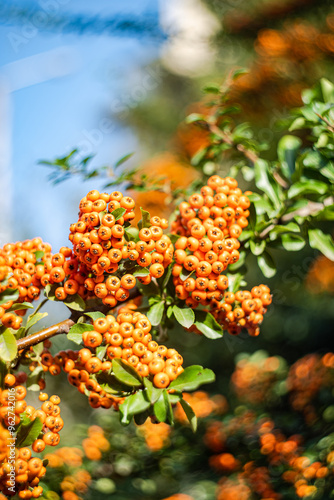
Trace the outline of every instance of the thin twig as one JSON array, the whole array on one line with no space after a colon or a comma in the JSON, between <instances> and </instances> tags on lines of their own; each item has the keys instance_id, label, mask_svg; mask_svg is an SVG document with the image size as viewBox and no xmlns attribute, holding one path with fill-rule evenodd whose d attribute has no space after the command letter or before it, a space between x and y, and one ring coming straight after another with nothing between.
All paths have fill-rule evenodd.
<instances>
[{"instance_id":1,"label":"thin twig","mask_svg":"<svg viewBox=\"0 0 334 500\"><path fill-rule=\"evenodd\" d=\"M248 149L243 145L241 144L235 144L231 136L226 132L220 129L217 125L213 124L208 124L209 131L213 133L222 139L222 141L231 146L234 147L253 163L254 163L258 160L258 156L255 152Z\"/></svg>"},{"instance_id":2,"label":"thin twig","mask_svg":"<svg viewBox=\"0 0 334 500\"><path fill-rule=\"evenodd\" d=\"M40 331L18 340L17 345L18 350L38 344L56 335L61 334L68 333L70 329L74 324L74 321L70 319L66 319L66 320L51 326Z\"/></svg>"}]
</instances>

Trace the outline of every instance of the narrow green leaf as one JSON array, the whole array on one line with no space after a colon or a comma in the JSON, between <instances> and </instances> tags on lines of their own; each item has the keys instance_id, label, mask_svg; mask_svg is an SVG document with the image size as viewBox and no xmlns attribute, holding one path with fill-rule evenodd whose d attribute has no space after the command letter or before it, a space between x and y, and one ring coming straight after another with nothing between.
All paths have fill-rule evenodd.
<instances>
[{"instance_id":1,"label":"narrow green leaf","mask_svg":"<svg viewBox=\"0 0 334 500\"><path fill-rule=\"evenodd\" d=\"M97 357L102 361L105 356L107 348L107 345L100 345L100 346L96 348L96 357Z\"/></svg>"},{"instance_id":2,"label":"narrow green leaf","mask_svg":"<svg viewBox=\"0 0 334 500\"><path fill-rule=\"evenodd\" d=\"M29 375L27 379L26 385L28 390L33 391L40 391L40 387L38 383L42 376L44 372L42 366L37 366ZM42 345L43 347L43 343L41 343Z\"/></svg>"},{"instance_id":3,"label":"narrow green leaf","mask_svg":"<svg viewBox=\"0 0 334 500\"><path fill-rule=\"evenodd\" d=\"M277 150L282 172L286 178L291 178L291 177L295 170L295 164L298 154L298 152L302 144L301 139L295 136L289 135L285 135L279 141Z\"/></svg>"},{"instance_id":4,"label":"narrow green leaf","mask_svg":"<svg viewBox=\"0 0 334 500\"><path fill-rule=\"evenodd\" d=\"M269 239L272 241L276 239L278 235L285 233L296 233L300 231L300 227L294 222L289 222L288 224L284 225L277 225L270 231L269 235Z\"/></svg>"},{"instance_id":5,"label":"narrow green leaf","mask_svg":"<svg viewBox=\"0 0 334 500\"><path fill-rule=\"evenodd\" d=\"M5 329L0 335L0 357L2 360L7 362L11 361L16 357L17 353L17 346L15 338L13 334L9 329Z\"/></svg>"},{"instance_id":6,"label":"narrow green leaf","mask_svg":"<svg viewBox=\"0 0 334 500\"><path fill-rule=\"evenodd\" d=\"M186 328L190 328L193 324L195 320L195 315L194 310L188 307L184 308L180 308L174 304L173 308L173 312L176 319L182 326Z\"/></svg>"},{"instance_id":7,"label":"narrow green leaf","mask_svg":"<svg viewBox=\"0 0 334 500\"><path fill-rule=\"evenodd\" d=\"M189 124L200 121L206 121L206 119L204 115L197 113L193 113L189 115L188 115L185 120L185 123Z\"/></svg>"},{"instance_id":8,"label":"narrow green leaf","mask_svg":"<svg viewBox=\"0 0 334 500\"><path fill-rule=\"evenodd\" d=\"M120 358L114 358L112 362L112 366L113 372L116 378L121 382L129 386L135 387L139 387L143 385L143 381L142 378L136 371L133 367Z\"/></svg>"},{"instance_id":9,"label":"narrow green leaf","mask_svg":"<svg viewBox=\"0 0 334 500\"><path fill-rule=\"evenodd\" d=\"M195 313L195 325L200 332L204 334L208 338L213 339L217 339L222 337L224 332L221 326L215 319L212 314L204 311L196 310Z\"/></svg>"},{"instance_id":10,"label":"narrow green leaf","mask_svg":"<svg viewBox=\"0 0 334 500\"><path fill-rule=\"evenodd\" d=\"M148 310L147 315L148 318L152 325L152 326L156 326L160 324L163 316L164 308L164 302L160 301L160 302L155 304Z\"/></svg>"},{"instance_id":11,"label":"narrow green leaf","mask_svg":"<svg viewBox=\"0 0 334 500\"><path fill-rule=\"evenodd\" d=\"M18 448L27 447L31 445L38 437L42 430L43 424L39 417L38 417L33 420L26 423L22 422L19 426L17 434L15 446Z\"/></svg>"},{"instance_id":12,"label":"narrow green leaf","mask_svg":"<svg viewBox=\"0 0 334 500\"><path fill-rule=\"evenodd\" d=\"M276 266L274 261L271 255L266 251L264 253L260 255L257 259L259 267L265 277L269 278L273 277L276 273Z\"/></svg>"},{"instance_id":13,"label":"narrow green leaf","mask_svg":"<svg viewBox=\"0 0 334 500\"><path fill-rule=\"evenodd\" d=\"M193 432L195 433L197 429L197 418L195 413L191 406L183 399L182 400L181 398L180 403L185 413L190 425Z\"/></svg>"},{"instance_id":14,"label":"narrow green leaf","mask_svg":"<svg viewBox=\"0 0 334 500\"><path fill-rule=\"evenodd\" d=\"M115 217L115 221L119 220L126 212L126 209L121 207L118 208L111 212L111 214Z\"/></svg>"},{"instance_id":15,"label":"narrow green leaf","mask_svg":"<svg viewBox=\"0 0 334 500\"><path fill-rule=\"evenodd\" d=\"M13 304L13 306L8 309L7 308L7 312L20 310L33 309L34 307L31 303L27 302L22 302L24 303L17 303Z\"/></svg>"},{"instance_id":16,"label":"narrow green leaf","mask_svg":"<svg viewBox=\"0 0 334 500\"><path fill-rule=\"evenodd\" d=\"M156 388L152 383L147 377L144 377L143 379L144 385L146 389L148 398L153 405L157 400L158 400L161 395L162 391L162 389Z\"/></svg>"},{"instance_id":17,"label":"narrow green leaf","mask_svg":"<svg viewBox=\"0 0 334 500\"><path fill-rule=\"evenodd\" d=\"M272 181L270 181L269 174L269 166L267 162L259 158L254 164L255 176L255 182L257 187L267 194L268 197L272 202L275 208L280 208L281 203L272 185Z\"/></svg>"},{"instance_id":18,"label":"narrow green leaf","mask_svg":"<svg viewBox=\"0 0 334 500\"><path fill-rule=\"evenodd\" d=\"M135 154L133 153L129 153L118 160L115 165L115 169L121 165L129 159Z\"/></svg>"},{"instance_id":19,"label":"narrow green leaf","mask_svg":"<svg viewBox=\"0 0 334 500\"><path fill-rule=\"evenodd\" d=\"M37 261L43 260L42 259L44 256L45 252L43 251L39 251L41 250L33 252L35 254L36 260Z\"/></svg>"},{"instance_id":20,"label":"narrow green leaf","mask_svg":"<svg viewBox=\"0 0 334 500\"><path fill-rule=\"evenodd\" d=\"M309 229L308 232L309 239L309 243L311 247L318 250L326 256L330 260L334 261L334 242L331 236L328 234L323 233L320 229Z\"/></svg>"},{"instance_id":21,"label":"narrow green leaf","mask_svg":"<svg viewBox=\"0 0 334 500\"><path fill-rule=\"evenodd\" d=\"M300 181L293 184L290 188L288 192L288 198L291 199L297 196L307 194L317 194L321 195L326 193L328 189L328 185L326 183L312 179L305 181Z\"/></svg>"},{"instance_id":22,"label":"narrow green leaf","mask_svg":"<svg viewBox=\"0 0 334 500\"><path fill-rule=\"evenodd\" d=\"M142 217L140 221L138 223L138 228L140 229L144 228L148 228L151 226L150 219L151 217L149 212L145 210L142 207L140 208Z\"/></svg>"},{"instance_id":23,"label":"narrow green leaf","mask_svg":"<svg viewBox=\"0 0 334 500\"><path fill-rule=\"evenodd\" d=\"M173 380L169 386L169 389L174 389L178 391L192 391L197 389L200 385L213 382L215 379L215 375L213 371L209 369L205 369L201 366L197 365L193 365L188 367L174 380Z\"/></svg>"},{"instance_id":24,"label":"narrow green leaf","mask_svg":"<svg viewBox=\"0 0 334 500\"><path fill-rule=\"evenodd\" d=\"M164 389L161 394L159 398L154 404L154 413L159 422L166 422L170 424L173 424L173 414L171 404L166 389Z\"/></svg>"},{"instance_id":25,"label":"narrow green leaf","mask_svg":"<svg viewBox=\"0 0 334 500\"><path fill-rule=\"evenodd\" d=\"M42 313L36 312L35 313L29 316L27 322L26 326L26 330L28 330L38 322L47 316L48 316L48 313L46 312Z\"/></svg>"}]
</instances>

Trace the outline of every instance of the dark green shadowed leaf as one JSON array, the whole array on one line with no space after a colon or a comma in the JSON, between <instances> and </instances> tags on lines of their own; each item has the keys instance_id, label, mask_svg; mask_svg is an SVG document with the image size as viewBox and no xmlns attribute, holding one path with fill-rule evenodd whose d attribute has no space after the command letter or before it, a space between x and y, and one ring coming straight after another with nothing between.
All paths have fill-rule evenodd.
<instances>
[{"instance_id":1,"label":"dark green shadowed leaf","mask_svg":"<svg viewBox=\"0 0 334 500\"><path fill-rule=\"evenodd\" d=\"M19 291L16 289L9 289L9 288L0 293L0 305L12 300L15 301L19 298Z\"/></svg>"},{"instance_id":2,"label":"dark green shadowed leaf","mask_svg":"<svg viewBox=\"0 0 334 500\"><path fill-rule=\"evenodd\" d=\"M120 207L111 212L111 215L113 215L115 219L115 221L119 220L126 212L126 209L121 207Z\"/></svg>"},{"instance_id":3,"label":"dark green shadowed leaf","mask_svg":"<svg viewBox=\"0 0 334 500\"><path fill-rule=\"evenodd\" d=\"M289 233L291 234L283 234L281 235L282 245L285 250L290 251L299 251L304 247L306 243L304 238L301 236L294 234Z\"/></svg>"},{"instance_id":4,"label":"dark green shadowed leaf","mask_svg":"<svg viewBox=\"0 0 334 500\"><path fill-rule=\"evenodd\" d=\"M35 420L27 422L22 422L19 426L17 433L15 445L18 448L26 447L31 445L38 437L43 428L43 424L41 420L37 417Z\"/></svg>"}]
</instances>

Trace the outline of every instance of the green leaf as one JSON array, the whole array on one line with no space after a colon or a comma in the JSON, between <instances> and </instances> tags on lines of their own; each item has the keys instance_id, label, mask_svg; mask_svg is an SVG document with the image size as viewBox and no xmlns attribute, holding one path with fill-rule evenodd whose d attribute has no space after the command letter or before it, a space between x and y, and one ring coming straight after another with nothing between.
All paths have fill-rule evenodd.
<instances>
[{"instance_id":1,"label":"green leaf","mask_svg":"<svg viewBox=\"0 0 334 500\"><path fill-rule=\"evenodd\" d=\"M4 380L5 382L5 377L7 374L7 367L5 362L1 359L0 360L0 388L3 389L4 389L5 385Z\"/></svg>"},{"instance_id":2,"label":"green leaf","mask_svg":"<svg viewBox=\"0 0 334 500\"><path fill-rule=\"evenodd\" d=\"M147 315L148 318L152 325L152 326L156 326L160 324L163 316L164 308L164 302L162 301L160 302L155 304L148 310Z\"/></svg>"},{"instance_id":3,"label":"green leaf","mask_svg":"<svg viewBox=\"0 0 334 500\"><path fill-rule=\"evenodd\" d=\"M206 121L206 117L204 115L197 113L192 113L186 117L185 122L185 123L189 124L200 121Z\"/></svg>"},{"instance_id":4,"label":"green leaf","mask_svg":"<svg viewBox=\"0 0 334 500\"><path fill-rule=\"evenodd\" d=\"M28 390L33 391L40 391L40 387L38 383L38 382L41 378L44 372L43 367L41 366L37 366L29 375L27 379L26 385ZM41 343L41 344L43 348L43 343Z\"/></svg>"},{"instance_id":5,"label":"green leaf","mask_svg":"<svg viewBox=\"0 0 334 500\"><path fill-rule=\"evenodd\" d=\"M334 242L332 238L329 234L325 234L319 229L309 229L308 231L309 243L311 247L318 250L322 253L329 259L334 262Z\"/></svg>"},{"instance_id":6,"label":"green leaf","mask_svg":"<svg viewBox=\"0 0 334 500\"><path fill-rule=\"evenodd\" d=\"M297 117L292 123L289 128L289 131L292 131L299 130L305 127L306 122L305 118L301 117Z\"/></svg>"},{"instance_id":7,"label":"green leaf","mask_svg":"<svg viewBox=\"0 0 334 500\"><path fill-rule=\"evenodd\" d=\"M126 209L121 207L120 207L111 212L111 214L114 216L115 220L116 221L120 219L126 213Z\"/></svg>"},{"instance_id":8,"label":"green leaf","mask_svg":"<svg viewBox=\"0 0 334 500\"><path fill-rule=\"evenodd\" d=\"M195 413L191 406L183 399L182 400L181 398L180 403L183 409L190 424L192 431L195 433L197 429L197 418Z\"/></svg>"},{"instance_id":9,"label":"green leaf","mask_svg":"<svg viewBox=\"0 0 334 500\"><path fill-rule=\"evenodd\" d=\"M153 405L157 400L158 400L161 395L162 391L162 389L156 388L152 383L147 377L144 377L143 381L146 389L148 398Z\"/></svg>"},{"instance_id":10,"label":"green leaf","mask_svg":"<svg viewBox=\"0 0 334 500\"><path fill-rule=\"evenodd\" d=\"M264 253L260 255L257 259L258 265L262 272L265 277L269 278L273 277L276 273L276 266L274 261L271 255L266 251Z\"/></svg>"},{"instance_id":11,"label":"green leaf","mask_svg":"<svg viewBox=\"0 0 334 500\"><path fill-rule=\"evenodd\" d=\"M267 194L268 198L271 200L276 209L280 208L281 203L272 185L272 182L269 177L269 167L267 162L259 158L254 164L255 178L255 182L257 187Z\"/></svg>"},{"instance_id":12,"label":"green leaf","mask_svg":"<svg viewBox=\"0 0 334 500\"><path fill-rule=\"evenodd\" d=\"M144 277L149 275L150 273L150 272L146 267L136 266L134 270L131 274L136 277Z\"/></svg>"},{"instance_id":13,"label":"green leaf","mask_svg":"<svg viewBox=\"0 0 334 500\"><path fill-rule=\"evenodd\" d=\"M17 346L15 338L13 334L9 329L5 329L0 335L0 357L2 360L7 362L11 361L16 357L17 353Z\"/></svg>"},{"instance_id":14,"label":"green leaf","mask_svg":"<svg viewBox=\"0 0 334 500\"><path fill-rule=\"evenodd\" d=\"M67 338L77 344L81 344L82 342L82 336L84 332L88 331L92 331L94 330L94 326L90 324L84 323L75 323L70 329L68 335L67 333Z\"/></svg>"},{"instance_id":15,"label":"green leaf","mask_svg":"<svg viewBox=\"0 0 334 500\"><path fill-rule=\"evenodd\" d=\"M294 233L299 232L300 229L298 225L294 222L289 222L288 224L284 225L277 225L270 231L269 235L269 239L274 241L277 237L277 236L283 233L289 233L293 232Z\"/></svg>"},{"instance_id":16,"label":"green leaf","mask_svg":"<svg viewBox=\"0 0 334 500\"><path fill-rule=\"evenodd\" d=\"M84 311L86 307L85 301L77 294L73 294L75 295L68 295L64 302L65 305L69 308L78 311Z\"/></svg>"},{"instance_id":17,"label":"green leaf","mask_svg":"<svg viewBox=\"0 0 334 500\"><path fill-rule=\"evenodd\" d=\"M173 267L173 264L170 264L165 272L163 277L158 279L157 281L159 285L161 290L165 290L171 276Z\"/></svg>"},{"instance_id":18,"label":"green leaf","mask_svg":"<svg viewBox=\"0 0 334 500\"><path fill-rule=\"evenodd\" d=\"M182 398L182 392L172 392L174 393L169 393L169 399L172 405L173 405L179 402Z\"/></svg>"},{"instance_id":19,"label":"green leaf","mask_svg":"<svg viewBox=\"0 0 334 500\"><path fill-rule=\"evenodd\" d=\"M20 310L33 309L34 307L31 303L27 302L22 302L24 303L17 303L13 304L13 306L8 309L7 308L7 312Z\"/></svg>"},{"instance_id":20,"label":"green leaf","mask_svg":"<svg viewBox=\"0 0 334 500\"><path fill-rule=\"evenodd\" d=\"M150 219L151 217L149 212L140 207L142 217L140 221L138 223L138 228L142 229L143 228L148 228L151 226Z\"/></svg>"},{"instance_id":21,"label":"green leaf","mask_svg":"<svg viewBox=\"0 0 334 500\"><path fill-rule=\"evenodd\" d=\"M47 316L48 316L48 313L46 312L42 313L36 312L35 313L29 316L27 322L26 326L26 330L28 330L38 322Z\"/></svg>"},{"instance_id":22,"label":"green leaf","mask_svg":"<svg viewBox=\"0 0 334 500\"><path fill-rule=\"evenodd\" d=\"M105 392L112 394L119 397L122 397L131 392L131 389L125 384L121 382L116 378L114 374L110 374L105 372L101 372L96 375L96 379L99 384Z\"/></svg>"},{"instance_id":23,"label":"green leaf","mask_svg":"<svg viewBox=\"0 0 334 500\"><path fill-rule=\"evenodd\" d=\"M317 194L321 195L326 193L328 189L328 185L326 183L312 179L305 181L300 181L293 184L288 191L287 195L288 195L289 200L297 196L307 194Z\"/></svg>"},{"instance_id":24,"label":"green leaf","mask_svg":"<svg viewBox=\"0 0 334 500\"><path fill-rule=\"evenodd\" d=\"M139 233L138 229L134 227L127 227L129 228L125 228L125 239L128 241L133 241L137 242L139 239L138 233Z\"/></svg>"},{"instance_id":25,"label":"green leaf","mask_svg":"<svg viewBox=\"0 0 334 500\"><path fill-rule=\"evenodd\" d=\"M121 382L129 386L135 387L139 387L143 385L143 381L141 376L136 372L136 370L122 359L120 358L114 358L112 362L112 366L113 372L116 378Z\"/></svg>"},{"instance_id":26,"label":"green leaf","mask_svg":"<svg viewBox=\"0 0 334 500\"><path fill-rule=\"evenodd\" d=\"M35 254L36 260L36 261L40 261L44 256L45 252L43 251L37 250L39 251L32 252Z\"/></svg>"},{"instance_id":27,"label":"green leaf","mask_svg":"<svg viewBox=\"0 0 334 500\"><path fill-rule=\"evenodd\" d=\"M179 278L183 281L184 281L193 274L194 271L189 271L184 268L183 267L179 276Z\"/></svg>"},{"instance_id":28,"label":"green leaf","mask_svg":"<svg viewBox=\"0 0 334 500\"><path fill-rule=\"evenodd\" d=\"M257 256L261 255L264 251L266 247L266 241L265 239L260 241L250 240L249 245L250 243L250 249L253 255Z\"/></svg>"},{"instance_id":29,"label":"green leaf","mask_svg":"<svg viewBox=\"0 0 334 500\"><path fill-rule=\"evenodd\" d=\"M89 317L94 321L97 319L101 318L105 318L105 314L99 311L95 311L91 312L85 312L84 314Z\"/></svg>"},{"instance_id":30,"label":"green leaf","mask_svg":"<svg viewBox=\"0 0 334 500\"><path fill-rule=\"evenodd\" d=\"M176 319L182 326L186 328L190 328L193 324L195 320L195 315L194 310L188 307L184 308L180 308L174 304L173 308L173 312Z\"/></svg>"},{"instance_id":31,"label":"green leaf","mask_svg":"<svg viewBox=\"0 0 334 500\"><path fill-rule=\"evenodd\" d=\"M172 425L173 423L173 414L171 404L166 389L164 389L161 394L159 398L154 404L154 413L159 422L166 422Z\"/></svg>"},{"instance_id":32,"label":"green leaf","mask_svg":"<svg viewBox=\"0 0 334 500\"><path fill-rule=\"evenodd\" d=\"M231 292L236 293L237 290L239 290L241 286L246 286L247 283L244 280L244 276L245 275L240 272L233 274L227 273L227 275L229 282L229 286L228 290Z\"/></svg>"},{"instance_id":33,"label":"green leaf","mask_svg":"<svg viewBox=\"0 0 334 500\"><path fill-rule=\"evenodd\" d=\"M129 153L118 160L115 165L115 169L119 166L121 165L134 155L134 153Z\"/></svg>"},{"instance_id":34,"label":"green leaf","mask_svg":"<svg viewBox=\"0 0 334 500\"><path fill-rule=\"evenodd\" d=\"M173 389L179 391L192 391L197 389L200 385L213 382L215 379L215 375L213 371L209 369L205 369L201 366L197 365L193 365L188 367L174 380L173 380L169 386L169 389Z\"/></svg>"},{"instance_id":35,"label":"green leaf","mask_svg":"<svg viewBox=\"0 0 334 500\"><path fill-rule=\"evenodd\" d=\"M290 179L295 170L295 164L298 154L298 152L302 144L301 139L295 136L289 135L284 135L280 140L278 144L278 150L277 150L282 172L285 177Z\"/></svg>"},{"instance_id":36,"label":"green leaf","mask_svg":"<svg viewBox=\"0 0 334 500\"><path fill-rule=\"evenodd\" d=\"M288 251L299 251L304 247L306 243L305 240L302 236L294 234L282 234L281 236L282 244L283 248Z\"/></svg>"},{"instance_id":37,"label":"green leaf","mask_svg":"<svg viewBox=\"0 0 334 500\"><path fill-rule=\"evenodd\" d=\"M334 84L325 78L321 78L323 79L320 79L320 86L323 98L325 103L334 103Z\"/></svg>"},{"instance_id":38,"label":"green leaf","mask_svg":"<svg viewBox=\"0 0 334 500\"><path fill-rule=\"evenodd\" d=\"M32 348L34 353L38 356L40 356L43 351L44 347L43 342L40 342L40 343L33 346Z\"/></svg>"},{"instance_id":39,"label":"green leaf","mask_svg":"<svg viewBox=\"0 0 334 500\"><path fill-rule=\"evenodd\" d=\"M131 421L133 415L139 414L145 412L151 405L150 401L148 400L146 391L138 391L138 392L125 398L125 400L119 407L121 418L121 423L124 425L128 425Z\"/></svg>"},{"instance_id":40,"label":"green leaf","mask_svg":"<svg viewBox=\"0 0 334 500\"><path fill-rule=\"evenodd\" d=\"M195 325L200 332L204 334L208 338L213 339L217 339L222 337L224 332L221 326L215 319L212 314L204 311L196 310L195 313Z\"/></svg>"},{"instance_id":41,"label":"green leaf","mask_svg":"<svg viewBox=\"0 0 334 500\"><path fill-rule=\"evenodd\" d=\"M100 345L100 346L96 348L96 357L102 361L106 353L107 347L107 345Z\"/></svg>"},{"instance_id":42,"label":"green leaf","mask_svg":"<svg viewBox=\"0 0 334 500\"><path fill-rule=\"evenodd\" d=\"M13 289L7 288L7 289L0 293L0 305L4 304L9 301L11 301L11 300L15 302L19 297L19 292L17 289Z\"/></svg>"},{"instance_id":43,"label":"green leaf","mask_svg":"<svg viewBox=\"0 0 334 500\"><path fill-rule=\"evenodd\" d=\"M33 421L25 422L21 422L18 429L17 433L15 446L18 448L27 447L31 445L38 437L42 430L43 424L39 417L36 417Z\"/></svg>"}]
</instances>

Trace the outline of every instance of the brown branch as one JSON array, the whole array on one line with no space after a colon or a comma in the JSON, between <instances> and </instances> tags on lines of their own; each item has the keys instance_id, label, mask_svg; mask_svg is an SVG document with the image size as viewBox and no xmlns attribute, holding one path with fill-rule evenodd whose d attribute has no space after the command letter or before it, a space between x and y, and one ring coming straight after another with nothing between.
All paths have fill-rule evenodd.
<instances>
[{"instance_id":1,"label":"brown branch","mask_svg":"<svg viewBox=\"0 0 334 500\"><path fill-rule=\"evenodd\" d=\"M70 319L66 319L66 320L39 331L33 334L18 340L17 345L18 351L23 349L40 343L56 335L61 334L67 334L72 326L74 325L74 321Z\"/></svg>"},{"instance_id":2,"label":"brown branch","mask_svg":"<svg viewBox=\"0 0 334 500\"><path fill-rule=\"evenodd\" d=\"M222 139L222 141L231 146L234 147L253 163L255 163L258 159L258 157L256 153L246 148L244 145L240 144L235 144L233 140L229 134L220 129L217 125L213 124L208 124L209 131Z\"/></svg>"}]
</instances>

